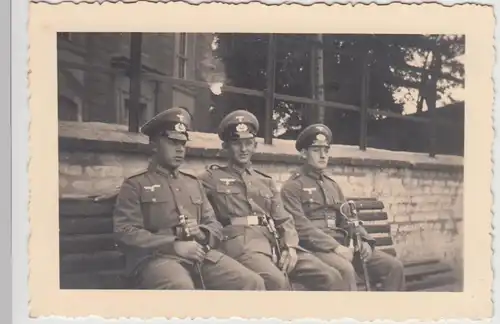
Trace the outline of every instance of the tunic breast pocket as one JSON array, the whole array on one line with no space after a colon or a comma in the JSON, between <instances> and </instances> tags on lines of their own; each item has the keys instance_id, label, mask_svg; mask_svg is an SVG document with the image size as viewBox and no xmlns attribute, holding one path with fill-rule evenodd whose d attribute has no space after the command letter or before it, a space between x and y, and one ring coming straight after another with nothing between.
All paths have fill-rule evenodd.
<instances>
[{"instance_id":1,"label":"tunic breast pocket","mask_svg":"<svg viewBox=\"0 0 500 324\"><path fill-rule=\"evenodd\" d=\"M141 197L141 205L143 214L144 222L144 228L154 233L166 229L171 228L177 225L178 220L174 219L173 215L168 215L168 208L169 202L167 198L160 195L146 194Z\"/></svg>"},{"instance_id":2,"label":"tunic breast pocket","mask_svg":"<svg viewBox=\"0 0 500 324\"><path fill-rule=\"evenodd\" d=\"M301 200L302 206L305 212L308 213L315 210L316 209L322 205L321 199L316 195L313 193L306 192L302 192L301 196Z\"/></svg>"},{"instance_id":3,"label":"tunic breast pocket","mask_svg":"<svg viewBox=\"0 0 500 324\"><path fill-rule=\"evenodd\" d=\"M259 196L262 201L263 205L265 206L266 210L271 210L272 206L273 197L274 197L273 193L270 190L266 189L261 189L259 192Z\"/></svg>"},{"instance_id":4,"label":"tunic breast pocket","mask_svg":"<svg viewBox=\"0 0 500 324\"><path fill-rule=\"evenodd\" d=\"M242 191L240 187L235 186L225 185L219 185L216 189L218 197L221 201L221 203L225 204L227 206L233 204L239 200L241 200Z\"/></svg>"},{"instance_id":5,"label":"tunic breast pocket","mask_svg":"<svg viewBox=\"0 0 500 324\"><path fill-rule=\"evenodd\" d=\"M194 217L198 223L200 222L200 218L202 213L202 208L203 200L201 196L192 194L194 195L190 195L190 200L192 205L191 210L192 208L192 217Z\"/></svg>"}]
</instances>

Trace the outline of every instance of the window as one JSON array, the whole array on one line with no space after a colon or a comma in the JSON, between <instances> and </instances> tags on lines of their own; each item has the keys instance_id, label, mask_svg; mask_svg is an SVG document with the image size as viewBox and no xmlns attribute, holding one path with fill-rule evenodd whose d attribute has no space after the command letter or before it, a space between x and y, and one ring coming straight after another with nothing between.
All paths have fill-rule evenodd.
<instances>
[{"instance_id":1,"label":"window","mask_svg":"<svg viewBox=\"0 0 500 324\"><path fill-rule=\"evenodd\" d=\"M59 120L68 121L81 121L81 117L79 111L79 107L77 103L73 100L63 95L59 95L58 100L58 118Z\"/></svg>"},{"instance_id":2,"label":"window","mask_svg":"<svg viewBox=\"0 0 500 324\"><path fill-rule=\"evenodd\" d=\"M180 33L177 35L176 62L176 77L182 79L187 79L188 52L188 37L187 33Z\"/></svg>"},{"instance_id":3,"label":"window","mask_svg":"<svg viewBox=\"0 0 500 324\"><path fill-rule=\"evenodd\" d=\"M140 110L139 125L141 125L145 123L149 118L148 113L148 107L146 103L142 102L139 103ZM124 106L125 110L124 113L124 117L122 121L123 124L128 124L129 118L129 111L130 103L129 99L124 99Z\"/></svg>"}]
</instances>

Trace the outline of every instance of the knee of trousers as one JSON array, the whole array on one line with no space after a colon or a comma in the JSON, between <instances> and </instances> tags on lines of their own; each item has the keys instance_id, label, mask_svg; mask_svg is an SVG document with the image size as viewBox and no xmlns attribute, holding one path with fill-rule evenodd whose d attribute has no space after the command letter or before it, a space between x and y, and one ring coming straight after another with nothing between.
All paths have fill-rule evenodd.
<instances>
[{"instance_id":1,"label":"knee of trousers","mask_svg":"<svg viewBox=\"0 0 500 324\"><path fill-rule=\"evenodd\" d=\"M334 268L330 268L328 272L325 272L326 281L329 283L332 283L337 284L338 282L342 282L343 278L343 277L340 271Z\"/></svg>"},{"instance_id":2,"label":"knee of trousers","mask_svg":"<svg viewBox=\"0 0 500 324\"><path fill-rule=\"evenodd\" d=\"M169 277L158 275L156 275L153 277L143 279L142 285L144 289L161 289L184 290L194 290L195 288L193 280L188 277L184 278L179 278L173 279Z\"/></svg>"},{"instance_id":3,"label":"knee of trousers","mask_svg":"<svg viewBox=\"0 0 500 324\"><path fill-rule=\"evenodd\" d=\"M245 290L266 290L266 287L264 279L259 275L257 273L251 272L250 273L245 275L246 276L242 276L239 280L241 287L240 289Z\"/></svg>"},{"instance_id":4,"label":"knee of trousers","mask_svg":"<svg viewBox=\"0 0 500 324\"><path fill-rule=\"evenodd\" d=\"M288 290L288 281L286 277L282 274L281 275L277 274L263 274L262 276L265 284L266 290Z\"/></svg>"},{"instance_id":5,"label":"knee of trousers","mask_svg":"<svg viewBox=\"0 0 500 324\"><path fill-rule=\"evenodd\" d=\"M343 277L354 277L356 276L356 272L353 265L351 263L346 260L345 261L345 262L338 263L335 268Z\"/></svg>"},{"instance_id":6,"label":"knee of trousers","mask_svg":"<svg viewBox=\"0 0 500 324\"><path fill-rule=\"evenodd\" d=\"M402 274L404 273L404 266L402 262L399 259L395 258L391 258L389 262L390 266L389 267L391 272L394 272Z\"/></svg>"}]
</instances>

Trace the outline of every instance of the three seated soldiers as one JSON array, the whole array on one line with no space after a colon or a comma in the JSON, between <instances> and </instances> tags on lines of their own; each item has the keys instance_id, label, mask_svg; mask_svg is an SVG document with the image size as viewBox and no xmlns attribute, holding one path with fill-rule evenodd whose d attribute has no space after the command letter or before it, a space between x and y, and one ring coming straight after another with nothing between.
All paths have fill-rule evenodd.
<instances>
[{"instance_id":1,"label":"three seated soldiers","mask_svg":"<svg viewBox=\"0 0 500 324\"><path fill-rule=\"evenodd\" d=\"M217 290L291 290L291 281L300 283L308 290L357 290L352 251L335 240L332 228L343 226L330 204L344 201L344 197L337 183L324 173L328 160L328 151L331 141L331 132L325 125L312 125L303 130L296 142L296 147L304 159L304 166L288 180L279 193L271 177L252 167L251 158L257 146L256 137L259 127L256 117L246 111L236 111L226 116L220 123L219 134L224 149L228 156L228 163L224 166L212 166L200 177L179 170L184 161L191 118L186 109L175 107L156 115L141 128L141 132L148 136L154 152L148 169L125 179L118 195L113 217L117 241L126 257L127 273L138 289L175 289L190 290L198 288ZM396 291L404 289L403 266L397 259L375 248L373 239L361 227L363 242L360 255L366 260L370 275L383 278L383 289Z\"/></svg>"}]
</instances>

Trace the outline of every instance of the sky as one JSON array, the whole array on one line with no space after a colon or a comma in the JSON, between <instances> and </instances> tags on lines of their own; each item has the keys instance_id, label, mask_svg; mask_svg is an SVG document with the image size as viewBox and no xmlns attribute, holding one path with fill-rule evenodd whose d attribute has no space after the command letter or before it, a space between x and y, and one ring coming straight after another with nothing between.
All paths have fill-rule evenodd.
<instances>
[{"instance_id":1,"label":"sky","mask_svg":"<svg viewBox=\"0 0 500 324\"><path fill-rule=\"evenodd\" d=\"M394 95L395 98L400 98L404 100L404 110L403 114L408 115L416 112L416 108L418 97L418 90L400 87ZM465 93L465 89L462 87L455 87L450 89L445 93L458 102L464 100ZM421 67L423 66L423 58L415 57L413 61L407 62L411 65ZM453 102L445 97L445 98L436 102L436 108L438 108L447 105ZM464 63L465 55L463 55L456 58L460 62ZM428 110L426 105L424 102L423 111ZM405 95L409 91L411 95Z\"/></svg>"}]
</instances>

